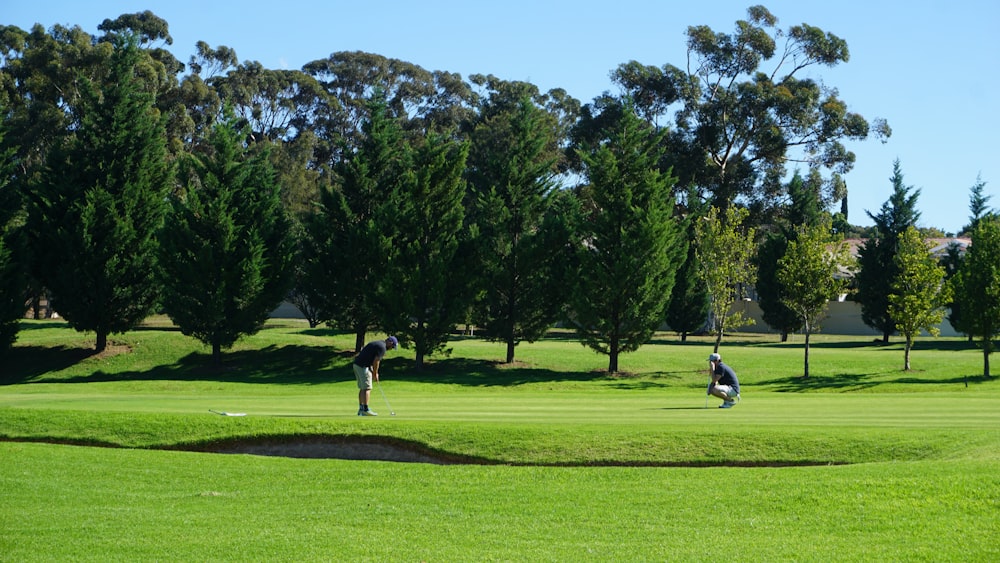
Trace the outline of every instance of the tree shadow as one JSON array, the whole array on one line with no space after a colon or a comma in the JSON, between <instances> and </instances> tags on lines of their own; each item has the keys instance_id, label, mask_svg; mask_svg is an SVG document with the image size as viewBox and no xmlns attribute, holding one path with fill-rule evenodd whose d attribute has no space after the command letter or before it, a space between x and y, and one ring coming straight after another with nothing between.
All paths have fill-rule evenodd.
<instances>
[{"instance_id":1,"label":"tree shadow","mask_svg":"<svg viewBox=\"0 0 1000 563\"><path fill-rule=\"evenodd\" d=\"M944 379L937 377L921 377L912 372L880 372L864 374L849 374L845 373L827 376L811 376L807 378L801 376L797 376L774 379L760 382L761 385L766 385L776 392L806 392L812 390L859 391L903 384L947 385L958 384L966 385L971 384L981 384L990 380L981 375L973 376L958 376ZM900 377L885 377L890 373L898 373Z\"/></svg>"}]
</instances>

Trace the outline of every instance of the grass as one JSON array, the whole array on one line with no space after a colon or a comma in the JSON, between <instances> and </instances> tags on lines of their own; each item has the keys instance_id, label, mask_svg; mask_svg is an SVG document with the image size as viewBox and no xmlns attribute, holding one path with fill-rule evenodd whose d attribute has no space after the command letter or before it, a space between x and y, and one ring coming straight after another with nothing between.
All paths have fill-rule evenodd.
<instances>
[{"instance_id":1,"label":"grass","mask_svg":"<svg viewBox=\"0 0 1000 563\"><path fill-rule=\"evenodd\" d=\"M709 339L682 343L666 332L620 362L627 374L607 375L606 360L557 330L541 342L518 346L516 366L502 365L503 345L472 338L455 340L452 354L415 373L409 352L391 353L383 371L383 388L398 416L390 417L378 391L371 398L379 418L354 417L356 391L349 365L353 337L288 321L276 322L227 353L221 369L209 366L210 351L156 318L147 327L116 337L110 354L93 355L93 338L54 322L28 321L0 376L0 552L9 560L332 560L451 561L685 560L852 561L889 560L970 561L998 559L1000 528L1000 384L980 376L982 354L962 339L921 339L912 355L914 371L902 372L902 344L876 345L868 339L814 335L810 378L803 381L801 340L781 344L773 335L730 335L720 351L741 377L745 401L729 411L703 407ZM207 454L225 445L257 443L350 444L363 450L381 442L467 464L449 465ZM207 410L247 412L246 417L220 417Z\"/></svg>"}]
</instances>

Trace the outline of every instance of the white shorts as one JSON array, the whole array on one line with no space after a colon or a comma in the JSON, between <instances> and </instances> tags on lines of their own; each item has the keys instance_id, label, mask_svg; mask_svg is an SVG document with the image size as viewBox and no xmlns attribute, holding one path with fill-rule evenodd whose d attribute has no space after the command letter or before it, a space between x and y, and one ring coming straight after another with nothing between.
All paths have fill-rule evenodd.
<instances>
[{"instance_id":1,"label":"white shorts","mask_svg":"<svg viewBox=\"0 0 1000 563\"><path fill-rule=\"evenodd\" d=\"M716 385L715 389L722 392L726 394L729 399L732 400L738 396L738 392L731 386L727 385Z\"/></svg>"},{"instance_id":2,"label":"white shorts","mask_svg":"<svg viewBox=\"0 0 1000 563\"><path fill-rule=\"evenodd\" d=\"M352 364L357 381L358 388L361 390L368 390L372 389L372 371L370 367L362 367L356 364Z\"/></svg>"}]
</instances>

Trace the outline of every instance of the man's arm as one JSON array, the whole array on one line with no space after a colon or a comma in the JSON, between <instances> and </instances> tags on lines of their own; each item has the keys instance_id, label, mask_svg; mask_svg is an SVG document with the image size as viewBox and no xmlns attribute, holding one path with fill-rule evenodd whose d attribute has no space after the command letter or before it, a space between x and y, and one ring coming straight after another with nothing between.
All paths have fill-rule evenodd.
<instances>
[{"instance_id":1,"label":"man's arm","mask_svg":"<svg viewBox=\"0 0 1000 563\"><path fill-rule=\"evenodd\" d=\"M373 362L371 366L372 373L374 381L379 381L379 374L380 358L376 357Z\"/></svg>"}]
</instances>

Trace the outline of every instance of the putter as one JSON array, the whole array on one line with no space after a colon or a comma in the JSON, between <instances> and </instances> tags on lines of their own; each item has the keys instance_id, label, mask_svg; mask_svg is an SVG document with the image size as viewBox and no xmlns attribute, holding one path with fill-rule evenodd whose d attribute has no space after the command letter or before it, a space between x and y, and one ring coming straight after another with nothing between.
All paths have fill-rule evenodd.
<instances>
[{"instance_id":1,"label":"putter","mask_svg":"<svg viewBox=\"0 0 1000 563\"><path fill-rule=\"evenodd\" d=\"M376 385L386 404L388 409L390 410L390 415L395 417L395 413L392 408L381 386L380 382L376 381Z\"/></svg>"}]
</instances>

